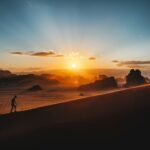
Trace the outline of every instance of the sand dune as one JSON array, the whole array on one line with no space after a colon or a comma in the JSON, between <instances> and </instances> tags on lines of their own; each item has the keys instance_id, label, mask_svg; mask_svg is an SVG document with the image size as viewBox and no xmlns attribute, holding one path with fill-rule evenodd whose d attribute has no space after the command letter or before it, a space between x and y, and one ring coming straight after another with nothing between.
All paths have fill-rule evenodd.
<instances>
[{"instance_id":1,"label":"sand dune","mask_svg":"<svg viewBox=\"0 0 150 150\"><path fill-rule=\"evenodd\" d=\"M11 146L16 146L25 142L30 145L39 147L48 146L54 142L59 141L68 141L72 142L75 140L76 142L83 141L99 141L99 143L108 142L118 142L133 143L141 140L145 142L148 140L146 137L150 132L149 126L150 106L150 85L145 85L143 86L135 87L101 95L94 96L81 99L75 101L67 102L32 110L21 112L14 114L10 114L4 115L0 117L0 141L3 141L3 144L6 145L11 143Z\"/></svg>"}]
</instances>

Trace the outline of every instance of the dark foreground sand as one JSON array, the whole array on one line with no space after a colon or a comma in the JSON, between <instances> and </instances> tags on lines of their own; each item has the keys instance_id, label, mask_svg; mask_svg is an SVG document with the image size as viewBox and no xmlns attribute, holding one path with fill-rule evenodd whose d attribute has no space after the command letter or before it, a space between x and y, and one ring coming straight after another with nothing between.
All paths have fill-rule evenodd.
<instances>
[{"instance_id":1,"label":"dark foreground sand","mask_svg":"<svg viewBox=\"0 0 150 150\"><path fill-rule=\"evenodd\" d=\"M4 149L10 147L11 149L15 147L19 149L22 149L26 147L29 149L33 148L46 149L49 147L56 146L54 147L65 145L74 144L73 147L77 146L79 143L84 145L94 144L98 144L100 148L102 145L106 147L112 144L121 145L121 149L130 145L131 143L133 147L138 147L140 143L143 147L150 144L150 85L145 86L140 86L135 88L131 88L120 91L98 96L96 96L79 100L36 109L23 112L19 112L15 114L9 114L0 116L0 145Z\"/></svg>"}]
</instances>

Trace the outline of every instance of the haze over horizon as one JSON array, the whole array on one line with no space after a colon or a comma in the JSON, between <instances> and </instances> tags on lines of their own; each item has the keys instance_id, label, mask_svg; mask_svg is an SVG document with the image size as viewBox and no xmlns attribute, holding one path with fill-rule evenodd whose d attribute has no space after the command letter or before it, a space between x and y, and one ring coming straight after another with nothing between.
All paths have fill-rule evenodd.
<instances>
[{"instance_id":1,"label":"haze over horizon","mask_svg":"<svg viewBox=\"0 0 150 150\"><path fill-rule=\"evenodd\" d=\"M150 58L149 60L150 52L150 36L149 31L150 20L149 16L150 10L150 2L147 0L130 0L125 1L119 0L88 0L84 1L74 0L26 0L22 1L18 0L1 0L0 5L0 68L15 70L30 70L32 69L37 70L64 69L71 69L76 70L78 69L105 68L124 69L129 68L150 69Z\"/></svg>"}]
</instances>

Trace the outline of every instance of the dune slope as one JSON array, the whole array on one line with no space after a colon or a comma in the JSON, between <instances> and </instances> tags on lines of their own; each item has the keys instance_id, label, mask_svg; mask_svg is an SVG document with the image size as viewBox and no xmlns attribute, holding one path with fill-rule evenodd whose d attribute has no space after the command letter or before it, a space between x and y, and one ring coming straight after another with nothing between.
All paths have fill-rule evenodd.
<instances>
[{"instance_id":1,"label":"dune slope","mask_svg":"<svg viewBox=\"0 0 150 150\"><path fill-rule=\"evenodd\" d=\"M76 101L68 102L51 106L36 109L23 112L19 112L15 114L9 114L0 116L0 141L6 146L18 146L23 144L33 146L42 147L47 146L57 141L71 142L76 141L76 142L85 141L83 142L92 141L97 141L100 143L108 142L112 142L133 143L139 140L145 142L150 138L146 137L149 136L150 131L149 127L150 125L149 121L150 117L150 85L144 85L146 86L141 86L107 94L86 98L81 99Z\"/></svg>"}]
</instances>

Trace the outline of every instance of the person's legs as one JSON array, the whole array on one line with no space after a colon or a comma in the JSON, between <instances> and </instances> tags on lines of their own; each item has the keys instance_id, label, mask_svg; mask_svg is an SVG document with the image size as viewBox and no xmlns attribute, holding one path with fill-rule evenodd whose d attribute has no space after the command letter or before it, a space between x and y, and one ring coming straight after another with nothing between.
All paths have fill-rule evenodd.
<instances>
[{"instance_id":1,"label":"person's legs","mask_svg":"<svg viewBox=\"0 0 150 150\"><path fill-rule=\"evenodd\" d=\"M16 112L16 105L14 105L14 112Z\"/></svg>"},{"instance_id":2,"label":"person's legs","mask_svg":"<svg viewBox=\"0 0 150 150\"><path fill-rule=\"evenodd\" d=\"M11 109L10 113L14 112L13 111L13 105L11 105Z\"/></svg>"},{"instance_id":3,"label":"person's legs","mask_svg":"<svg viewBox=\"0 0 150 150\"><path fill-rule=\"evenodd\" d=\"M10 113L11 111L11 113L16 112L16 105L12 105L11 109Z\"/></svg>"},{"instance_id":4,"label":"person's legs","mask_svg":"<svg viewBox=\"0 0 150 150\"><path fill-rule=\"evenodd\" d=\"M12 113L13 109L13 107L11 107L10 113Z\"/></svg>"}]
</instances>

